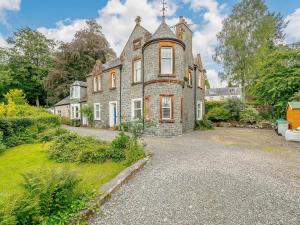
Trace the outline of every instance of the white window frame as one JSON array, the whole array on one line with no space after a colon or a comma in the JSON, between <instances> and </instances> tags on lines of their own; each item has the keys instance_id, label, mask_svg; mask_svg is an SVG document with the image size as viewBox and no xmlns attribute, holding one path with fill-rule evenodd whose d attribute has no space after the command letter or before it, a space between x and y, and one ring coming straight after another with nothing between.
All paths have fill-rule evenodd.
<instances>
[{"instance_id":1,"label":"white window frame","mask_svg":"<svg viewBox=\"0 0 300 225\"><path fill-rule=\"evenodd\" d=\"M161 103L161 114L162 112L161 119L164 120L172 120L173 109L172 102L172 96L162 96ZM164 107L163 104L164 98L169 98L170 100L170 107ZM170 112L169 117L164 117L164 109L170 109Z\"/></svg>"},{"instance_id":2,"label":"white window frame","mask_svg":"<svg viewBox=\"0 0 300 225\"><path fill-rule=\"evenodd\" d=\"M79 99L80 97L80 86L72 86L70 89L70 99Z\"/></svg>"},{"instance_id":3,"label":"white window frame","mask_svg":"<svg viewBox=\"0 0 300 225\"><path fill-rule=\"evenodd\" d=\"M188 75L188 85L191 86L192 86L192 71L189 70Z\"/></svg>"},{"instance_id":4,"label":"white window frame","mask_svg":"<svg viewBox=\"0 0 300 225\"><path fill-rule=\"evenodd\" d=\"M96 92L97 92L97 78L95 75L93 78L93 91Z\"/></svg>"},{"instance_id":5,"label":"white window frame","mask_svg":"<svg viewBox=\"0 0 300 225\"><path fill-rule=\"evenodd\" d=\"M202 120L203 118L203 102L201 101L197 101L197 111L196 109L197 115L197 120Z\"/></svg>"},{"instance_id":6,"label":"white window frame","mask_svg":"<svg viewBox=\"0 0 300 225\"><path fill-rule=\"evenodd\" d=\"M160 52L160 64L161 62L160 69L160 73L163 75L173 74L173 47L161 47ZM164 60L165 60L168 59L170 60L170 64L168 70L169 71L163 71L163 64ZM163 51L165 50L170 50L170 58L167 58L163 57Z\"/></svg>"},{"instance_id":7,"label":"white window frame","mask_svg":"<svg viewBox=\"0 0 300 225\"><path fill-rule=\"evenodd\" d=\"M61 109L57 109L56 112L57 115L61 117L62 117L62 110Z\"/></svg>"},{"instance_id":8,"label":"white window frame","mask_svg":"<svg viewBox=\"0 0 300 225\"><path fill-rule=\"evenodd\" d=\"M142 78L141 75L142 77L142 72L141 67L142 69L142 63L141 59L136 59L138 60L134 60L133 63L133 82L136 83L141 82ZM139 63L139 67L138 65Z\"/></svg>"},{"instance_id":9,"label":"white window frame","mask_svg":"<svg viewBox=\"0 0 300 225\"><path fill-rule=\"evenodd\" d=\"M80 109L80 104L71 104L71 119L80 119L81 118ZM76 116L76 112L77 110L74 111L74 109L75 109L78 108L78 116Z\"/></svg>"},{"instance_id":10,"label":"white window frame","mask_svg":"<svg viewBox=\"0 0 300 225\"><path fill-rule=\"evenodd\" d=\"M137 120L142 119L143 115L143 110L142 112L143 108L143 103L142 98L135 98L137 99L132 99L131 102L131 119L133 120ZM141 108L139 109L135 109L134 107L134 103L139 101L141 104ZM141 118L135 118L135 110L140 110L141 114Z\"/></svg>"},{"instance_id":11,"label":"white window frame","mask_svg":"<svg viewBox=\"0 0 300 225\"><path fill-rule=\"evenodd\" d=\"M202 88L202 77L200 73L198 75L198 87Z\"/></svg>"},{"instance_id":12,"label":"white window frame","mask_svg":"<svg viewBox=\"0 0 300 225\"><path fill-rule=\"evenodd\" d=\"M94 120L101 120L101 107L100 103L94 103ZM99 116L97 116L97 111L99 111ZM99 110L97 110L97 107L99 107Z\"/></svg>"},{"instance_id":13,"label":"white window frame","mask_svg":"<svg viewBox=\"0 0 300 225\"><path fill-rule=\"evenodd\" d=\"M97 85L98 91L101 91L102 89L102 81L101 83L102 79L101 81L101 75L98 75L97 80Z\"/></svg>"},{"instance_id":14,"label":"white window frame","mask_svg":"<svg viewBox=\"0 0 300 225\"><path fill-rule=\"evenodd\" d=\"M116 73L114 72L112 73L111 74L111 88L116 88Z\"/></svg>"}]
</instances>

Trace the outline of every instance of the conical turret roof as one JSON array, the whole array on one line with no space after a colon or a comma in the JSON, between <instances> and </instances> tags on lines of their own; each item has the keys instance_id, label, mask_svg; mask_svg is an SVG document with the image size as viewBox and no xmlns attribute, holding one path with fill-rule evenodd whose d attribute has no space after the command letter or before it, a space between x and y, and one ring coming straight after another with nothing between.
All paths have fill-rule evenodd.
<instances>
[{"instance_id":1,"label":"conical turret roof","mask_svg":"<svg viewBox=\"0 0 300 225\"><path fill-rule=\"evenodd\" d=\"M172 31L169 27L164 20L163 20L160 25L154 33L151 39L164 38L176 38L175 34Z\"/></svg>"}]
</instances>

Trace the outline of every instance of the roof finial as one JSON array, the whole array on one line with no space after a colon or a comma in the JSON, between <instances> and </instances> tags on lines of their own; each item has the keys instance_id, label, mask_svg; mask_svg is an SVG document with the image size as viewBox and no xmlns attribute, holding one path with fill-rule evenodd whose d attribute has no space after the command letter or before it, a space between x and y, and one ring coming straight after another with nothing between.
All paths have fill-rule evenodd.
<instances>
[{"instance_id":1,"label":"roof finial","mask_svg":"<svg viewBox=\"0 0 300 225\"><path fill-rule=\"evenodd\" d=\"M166 4L165 0L162 0L162 13L163 13L162 17L162 21L165 22L165 14L167 7L166 8L167 2Z\"/></svg>"},{"instance_id":2,"label":"roof finial","mask_svg":"<svg viewBox=\"0 0 300 225\"><path fill-rule=\"evenodd\" d=\"M140 25L141 21L141 17L139 16L137 16L135 20L136 24L139 25Z\"/></svg>"}]
</instances>

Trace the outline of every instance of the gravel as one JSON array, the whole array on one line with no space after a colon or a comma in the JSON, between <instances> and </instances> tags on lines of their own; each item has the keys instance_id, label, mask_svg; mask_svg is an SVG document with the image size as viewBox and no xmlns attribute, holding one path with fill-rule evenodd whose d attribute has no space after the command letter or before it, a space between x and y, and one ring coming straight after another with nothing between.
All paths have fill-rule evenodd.
<instances>
[{"instance_id":1,"label":"gravel","mask_svg":"<svg viewBox=\"0 0 300 225\"><path fill-rule=\"evenodd\" d=\"M145 138L148 150L154 153L152 158L143 169L113 195L111 200L104 204L98 214L90 220L88 224L123 225L163 225L236 224L281 224L296 225L300 224L300 156L299 152L286 153L268 152L253 148L233 144L227 145L214 140L217 130L208 133L198 132L192 132L176 138ZM91 129L84 129L76 128L77 132L102 137L107 132ZM228 134L231 129L223 130Z\"/></svg>"}]
</instances>

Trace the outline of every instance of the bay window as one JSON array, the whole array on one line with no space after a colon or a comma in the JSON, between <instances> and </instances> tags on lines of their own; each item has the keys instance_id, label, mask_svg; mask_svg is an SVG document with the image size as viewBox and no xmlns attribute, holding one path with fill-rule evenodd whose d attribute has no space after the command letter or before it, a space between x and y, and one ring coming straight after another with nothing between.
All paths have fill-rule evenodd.
<instances>
[{"instance_id":1,"label":"bay window","mask_svg":"<svg viewBox=\"0 0 300 225\"><path fill-rule=\"evenodd\" d=\"M173 104L174 96L172 95L161 95L160 98L160 105L161 109L160 110L161 114L160 116L161 120L165 121L166 120L173 120L173 108L174 108Z\"/></svg>"},{"instance_id":2,"label":"bay window","mask_svg":"<svg viewBox=\"0 0 300 225\"><path fill-rule=\"evenodd\" d=\"M142 99L140 98L138 99L132 99L132 109L131 114L132 120L137 120L142 118Z\"/></svg>"},{"instance_id":3,"label":"bay window","mask_svg":"<svg viewBox=\"0 0 300 225\"><path fill-rule=\"evenodd\" d=\"M161 47L160 52L160 73L163 75L169 75L173 74L173 48L171 47Z\"/></svg>"}]
</instances>

